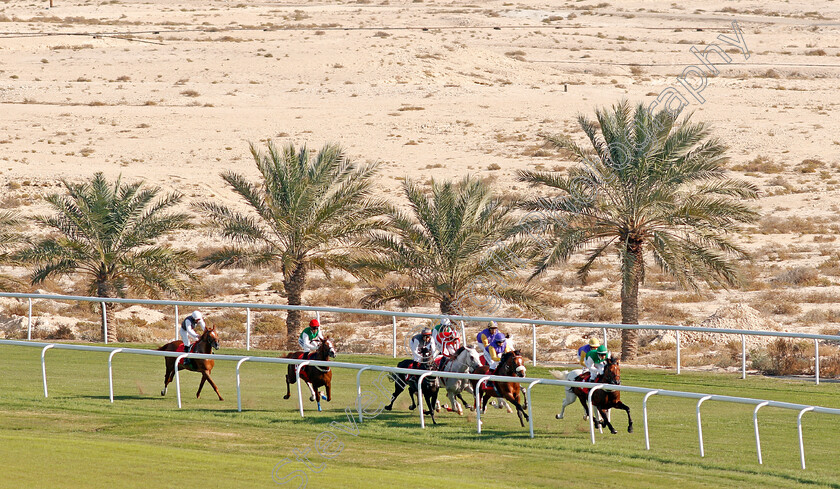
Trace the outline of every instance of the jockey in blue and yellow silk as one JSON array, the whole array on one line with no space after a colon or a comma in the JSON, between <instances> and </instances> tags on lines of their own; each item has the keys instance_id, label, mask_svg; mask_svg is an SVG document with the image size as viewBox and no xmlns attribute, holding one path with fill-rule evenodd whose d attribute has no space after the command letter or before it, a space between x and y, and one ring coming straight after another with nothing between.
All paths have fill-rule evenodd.
<instances>
[{"instance_id":1,"label":"jockey in blue and yellow silk","mask_svg":"<svg viewBox=\"0 0 840 489\"><path fill-rule=\"evenodd\" d=\"M488 327L483 330L476 336L476 340L479 345L483 348L485 348L489 345L491 340L498 331L498 326L495 321L491 321L488 326Z\"/></svg>"},{"instance_id":2,"label":"jockey in blue and yellow silk","mask_svg":"<svg viewBox=\"0 0 840 489\"><path fill-rule=\"evenodd\" d=\"M580 365L585 366L586 357L589 352L594 349L600 346L600 343L598 339L592 336L587 344L579 348L577 351L579 357Z\"/></svg>"},{"instance_id":3,"label":"jockey in blue and yellow silk","mask_svg":"<svg viewBox=\"0 0 840 489\"><path fill-rule=\"evenodd\" d=\"M504 353L513 351L509 344L507 343L505 335L497 332L492 338L491 342L485 347L484 356L488 366L492 369L495 369L498 365Z\"/></svg>"}]
</instances>

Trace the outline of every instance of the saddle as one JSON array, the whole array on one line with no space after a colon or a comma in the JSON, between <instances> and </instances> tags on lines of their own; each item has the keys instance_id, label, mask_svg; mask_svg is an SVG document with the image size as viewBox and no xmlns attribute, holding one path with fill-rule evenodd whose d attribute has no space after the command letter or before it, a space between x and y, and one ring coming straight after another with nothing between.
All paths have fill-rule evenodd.
<instances>
[{"instance_id":1,"label":"saddle","mask_svg":"<svg viewBox=\"0 0 840 489\"><path fill-rule=\"evenodd\" d=\"M175 351L179 353L190 353L194 352L197 343L193 343L188 351L182 342ZM192 359L184 358L179 361L178 366L183 366L189 370L193 366Z\"/></svg>"},{"instance_id":2,"label":"saddle","mask_svg":"<svg viewBox=\"0 0 840 489\"><path fill-rule=\"evenodd\" d=\"M314 358L316 352L308 352L310 353L302 352L296 352L292 358L295 359L305 359L309 360ZM301 368L300 373L300 378L306 382L311 383L307 373L307 368Z\"/></svg>"},{"instance_id":3,"label":"saddle","mask_svg":"<svg viewBox=\"0 0 840 489\"><path fill-rule=\"evenodd\" d=\"M590 380L590 373L591 372L587 371L573 379L577 382L590 382L597 383L601 380L601 376L598 376L595 380ZM584 395L588 394L591 388L580 388Z\"/></svg>"}]
</instances>

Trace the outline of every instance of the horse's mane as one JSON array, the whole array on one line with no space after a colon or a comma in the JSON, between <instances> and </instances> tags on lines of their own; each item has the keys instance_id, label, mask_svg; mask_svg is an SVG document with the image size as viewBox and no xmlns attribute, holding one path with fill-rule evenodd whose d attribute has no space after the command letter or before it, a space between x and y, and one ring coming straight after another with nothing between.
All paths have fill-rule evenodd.
<instances>
[{"instance_id":1,"label":"horse's mane","mask_svg":"<svg viewBox=\"0 0 840 489\"><path fill-rule=\"evenodd\" d=\"M519 356L521 355L519 350L515 350L513 351L505 352L500 359L500 363L504 363L508 360L510 356Z\"/></svg>"}]
</instances>

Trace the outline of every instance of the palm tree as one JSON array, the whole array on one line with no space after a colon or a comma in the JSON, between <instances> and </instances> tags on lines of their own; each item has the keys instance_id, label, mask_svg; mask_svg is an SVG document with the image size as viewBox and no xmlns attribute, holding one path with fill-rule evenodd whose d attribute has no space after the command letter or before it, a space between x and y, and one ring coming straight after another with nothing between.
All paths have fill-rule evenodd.
<instances>
[{"instance_id":1,"label":"palm tree","mask_svg":"<svg viewBox=\"0 0 840 489\"><path fill-rule=\"evenodd\" d=\"M370 240L370 253L355 264L355 271L368 278L380 278L391 272L410 278L410 285L391 284L379 287L362 299L366 307L378 307L392 301L399 301L407 305L428 301L438 301L441 314L461 314L472 305L488 315L505 302L519 304L539 313L540 296L533 288L522 283L517 272L530 266L529 243L515 238L517 221L512 215L512 209L502 203L484 182L476 178L466 177L458 183L432 181L430 192L407 179L402 187L410 204L410 213L393 210L389 216L389 231L379 233Z\"/></svg>"},{"instance_id":2,"label":"palm tree","mask_svg":"<svg viewBox=\"0 0 840 489\"><path fill-rule=\"evenodd\" d=\"M87 293L104 298L122 297L129 292L158 298L159 293L174 294L188 289L189 280L196 279L189 266L195 254L184 250L175 250L159 243L161 239L174 232L191 228L188 214L167 211L181 202L181 195L173 193L158 198L159 188L143 188L143 182L123 184L119 178L112 184L108 183L102 173L96 173L90 181L79 184L62 181L67 194L52 194L45 200L55 212L52 216L37 216L33 220L52 231L52 235L40 240L15 255L16 260L37 265L30 277L32 285L41 283L52 276L81 275L87 283ZM109 321L108 340L116 341L116 328L112 320L112 309L102 303L103 327L106 314Z\"/></svg>"},{"instance_id":3,"label":"palm tree","mask_svg":"<svg viewBox=\"0 0 840 489\"><path fill-rule=\"evenodd\" d=\"M0 263L14 263L9 251L16 246L26 241L23 235L15 229L23 222L15 211L2 211L0 214ZM5 274L0 274L0 290L5 291L12 291L23 285L19 280Z\"/></svg>"},{"instance_id":4,"label":"palm tree","mask_svg":"<svg viewBox=\"0 0 840 489\"><path fill-rule=\"evenodd\" d=\"M621 299L622 324L638 324L638 304L639 284L643 282L646 260L652 258L654 263L685 287L698 288L698 279L714 286L728 286L737 282L737 269L732 257L745 258L747 253L731 239L743 223L754 222L759 215L744 202L757 196L757 190L752 184L729 178L726 173L726 147L713 137L705 124L689 122L690 115L678 121L678 115L667 111L653 112L640 104L633 109L628 102L623 101L609 109L596 109L596 122L582 115L577 119L592 148L583 149L567 136L547 136L547 142L580 160L581 164L573 168L564 176L553 172L519 171L521 181L558 190L560 194L526 200L522 206L533 212L525 227L542 231L551 241L535 270L535 276L579 251L585 253L585 260L577 273L584 278L595 261L609 250L617 251L622 276ZM622 359L635 357L639 330L622 330Z\"/></svg>"},{"instance_id":5,"label":"palm tree","mask_svg":"<svg viewBox=\"0 0 840 489\"><path fill-rule=\"evenodd\" d=\"M375 198L372 183L378 169L378 163L360 165L349 160L339 146L327 143L315 156L305 146L298 151L291 143L280 151L269 141L267 154L259 153L252 143L250 149L261 176L261 182L253 183L235 172L225 172L221 176L251 209L246 215L216 203L201 203L196 206L207 215L208 222L233 244L213 253L204 261L203 266L240 267L263 267L278 263L282 269L284 292L289 305L301 305L308 271L314 267L329 275L330 269L346 267L348 257L359 248L361 237L382 224L381 216L389 209L383 200ZM289 347L294 347L300 327L300 310L289 310L287 314L287 342Z\"/></svg>"}]
</instances>

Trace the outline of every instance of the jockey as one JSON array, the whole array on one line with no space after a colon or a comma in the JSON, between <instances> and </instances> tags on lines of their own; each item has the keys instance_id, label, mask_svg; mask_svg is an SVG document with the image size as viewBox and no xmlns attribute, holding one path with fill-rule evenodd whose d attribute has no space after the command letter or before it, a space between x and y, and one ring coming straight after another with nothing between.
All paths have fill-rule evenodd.
<instances>
[{"instance_id":1,"label":"jockey","mask_svg":"<svg viewBox=\"0 0 840 489\"><path fill-rule=\"evenodd\" d=\"M485 348L490 344L490 340L498 331L498 326L496 321L491 321L486 329L483 330L477 335L476 340L478 344Z\"/></svg>"},{"instance_id":2,"label":"jockey","mask_svg":"<svg viewBox=\"0 0 840 489\"><path fill-rule=\"evenodd\" d=\"M308 353L318 348L319 344L324 340L324 338L320 330L320 324L318 319L312 319L309 324L309 326L302 331L299 338L299 344L304 353Z\"/></svg>"},{"instance_id":3,"label":"jockey","mask_svg":"<svg viewBox=\"0 0 840 489\"><path fill-rule=\"evenodd\" d=\"M432 331L428 328L423 328L420 334L413 336L410 341L410 347L414 362L418 364L430 361L436 357L438 352L435 344L432 340Z\"/></svg>"},{"instance_id":4,"label":"jockey","mask_svg":"<svg viewBox=\"0 0 840 489\"><path fill-rule=\"evenodd\" d=\"M596 382L598 377L603 374L607 359L608 353L606 345L601 345L586 354L585 367L590 371L590 382Z\"/></svg>"},{"instance_id":5,"label":"jockey","mask_svg":"<svg viewBox=\"0 0 840 489\"><path fill-rule=\"evenodd\" d=\"M204 329L207 327L203 319L201 312L196 310L194 311L182 321L181 327L179 332L186 352L188 351L193 341L198 340L200 337L193 328L197 325Z\"/></svg>"},{"instance_id":6,"label":"jockey","mask_svg":"<svg viewBox=\"0 0 840 489\"><path fill-rule=\"evenodd\" d=\"M497 367L500 360L503 354L513 350L510 347L504 334L497 332L493 337L491 343L485 348L484 357L489 367L493 370Z\"/></svg>"},{"instance_id":7,"label":"jockey","mask_svg":"<svg viewBox=\"0 0 840 489\"><path fill-rule=\"evenodd\" d=\"M443 318L440 324L436 326L433 331L434 346L438 350L440 355L453 356L460 346L461 344L461 340L457 333L451 325L451 321L447 318Z\"/></svg>"},{"instance_id":8,"label":"jockey","mask_svg":"<svg viewBox=\"0 0 840 489\"><path fill-rule=\"evenodd\" d=\"M600 342L596 337L592 337L587 344L581 347L577 350L578 355L580 359L580 364L585 367L586 356L591 350L596 348L600 346Z\"/></svg>"}]
</instances>

